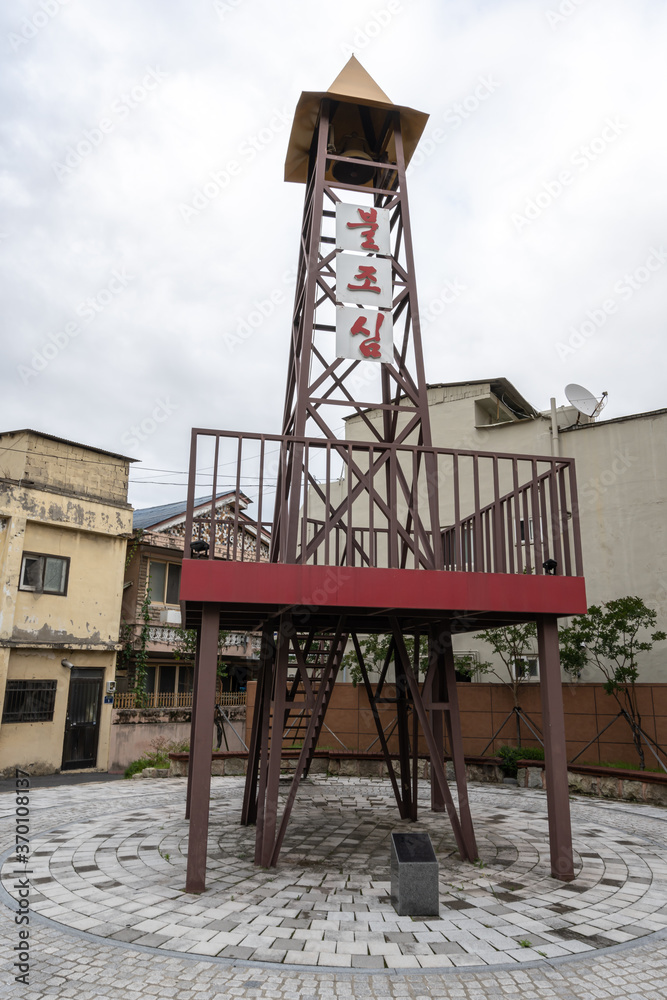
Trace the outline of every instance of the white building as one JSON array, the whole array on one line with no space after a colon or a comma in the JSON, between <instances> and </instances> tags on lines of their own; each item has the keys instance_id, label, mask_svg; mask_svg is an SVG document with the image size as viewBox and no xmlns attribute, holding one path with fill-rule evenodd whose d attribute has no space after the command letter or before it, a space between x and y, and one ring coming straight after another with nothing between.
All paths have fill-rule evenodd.
<instances>
[{"instance_id":1,"label":"white building","mask_svg":"<svg viewBox=\"0 0 667 1000\"><path fill-rule=\"evenodd\" d=\"M575 459L584 568L589 606L628 595L639 596L658 613L658 628L667 628L667 408L608 420L584 417L572 406L558 408L555 434L551 414L536 411L505 378L476 381L433 385L428 389L433 445L437 447L534 455L558 455ZM657 682L667 680L667 645L659 644L642 658L640 680ZM347 440L367 440L369 433L359 416L347 420ZM480 650L484 660L490 657L473 633L460 642L461 649ZM599 680L598 672L589 667L581 679ZM382 419L379 410L367 414L374 421Z\"/></svg>"}]
</instances>

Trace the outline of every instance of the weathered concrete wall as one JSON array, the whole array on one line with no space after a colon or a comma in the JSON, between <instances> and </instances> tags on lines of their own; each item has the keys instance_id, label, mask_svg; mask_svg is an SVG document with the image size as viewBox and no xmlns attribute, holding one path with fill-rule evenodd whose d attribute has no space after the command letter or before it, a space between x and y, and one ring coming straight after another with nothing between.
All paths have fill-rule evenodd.
<instances>
[{"instance_id":1,"label":"weathered concrete wall","mask_svg":"<svg viewBox=\"0 0 667 1000\"><path fill-rule=\"evenodd\" d=\"M120 773L132 762L142 757L144 753L170 742L189 742L191 713L190 709L112 709L109 757L109 772ZM243 744L237 733L245 738L245 706L236 706L225 709L231 721L231 725L224 723L224 731L229 749L243 751ZM212 733L212 745L217 744L217 733L214 727ZM222 748L226 745L223 738Z\"/></svg>"},{"instance_id":2,"label":"weathered concrete wall","mask_svg":"<svg viewBox=\"0 0 667 1000\"><path fill-rule=\"evenodd\" d=\"M156 748L155 743L176 742L180 743L190 740L190 722L162 722L158 724L112 724L110 735L109 772L122 773L130 763L141 758L143 754Z\"/></svg>"},{"instance_id":3,"label":"weathered concrete wall","mask_svg":"<svg viewBox=\"0 0 667 1000\"><path fill-rule=\"evenodd\" d=\"M126 504L129 466L126 459L79 445L28 431L0 434L0 444L3 449L0 464L0 477L17 481L26 480L32 485L49 487L63 493Z\"/></svg>"},{"instance_id":4,"label":"weathered concrete wall","mask_svg":"<svg viewBox=\"0 0 667 1000\"><path fill-rule=\"evenodd\" d=\"M124 537L110 537L83 530L68 530L55 525L29 521L26 526L23 544L23 551L70 557L71 561L67 595L63 596L23 591L17 591L12 638L16 643L45 643L72 644L94 647L106 645L113 649L118 640L119 613L122 591L124 558L126 542Z\"/></svg>"},{"instance_id":5,"label":"weathered concrete wall","mask_svg":"<svg viewBox=\"0 0 667 1000\"><path fill-rule=\"evenodd\" d=\"M13 776L15 765L36 775L49 774L59 771L62 763L65 726L71 676L70 670L61 666L64 650L20 648L2 650L7 656L7 673L12 680L33 679L57 681L54 715L52 721L39 722L3 723L0 729L0 776ZM110 651L80 651L69 649L66 654L75 667L104 669L103 692L107 681L112 680L115 672L115 653ZM109 756L109 734L112 706L101 703L98 733L97 770L107 770Z\"/></svg>"},{"instance_id":6,"label":"weathered concrete wall","mask_svg":"<svg viewBox=\"0 0 667 1000\"><path fill-rule=\"evenodd\" d=\"M7 679L55 680L57 684L54 716L52 722L0 724L0 771L6 772L18 765L34 773L52 773L61 769L65 722L71 674L60 662L65 657L77 668L103 669L103 687L114 678L126 542L131 532L132 511L127 502L128 459L30 432L0 435L0 705L4 704ZM70 558L68 586L65 596L18 590L24 552L61 556ZM105 770L108 764L111 706L102 704L96 767Z\"/></svg>"}]
</instances>

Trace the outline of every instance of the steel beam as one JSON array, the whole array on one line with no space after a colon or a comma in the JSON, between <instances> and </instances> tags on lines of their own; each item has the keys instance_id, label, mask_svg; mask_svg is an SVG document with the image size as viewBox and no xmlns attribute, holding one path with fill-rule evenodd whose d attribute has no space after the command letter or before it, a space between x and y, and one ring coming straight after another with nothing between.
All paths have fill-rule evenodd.
<instances>
[{"instance_id":1,"label":"steel beam","mask_svg":"<svg viewBox=\"0 0 667 1000\"><path fill-rule=\"evenodd\" d=\"M545 769L552 878L570 882L575 877L574 873L570 813L562 686L557 621L555 616L543 615L537 619L538 648L545 756Z\"/></svg>"},{"instance_id":2,"label":"steel beam","mask_svg":"<svg viewBox=\"0 0 667 1000\"><path fill-rule=\"evenodd\" d=\"M189 893L202 893L205 889L212 751L220 612L218 604L205 604L203 608L198 665L198 677L195 710L194 738L190 748L189 769L192 773L186 884L185 891Z\"/></svg>"}]
</instances>

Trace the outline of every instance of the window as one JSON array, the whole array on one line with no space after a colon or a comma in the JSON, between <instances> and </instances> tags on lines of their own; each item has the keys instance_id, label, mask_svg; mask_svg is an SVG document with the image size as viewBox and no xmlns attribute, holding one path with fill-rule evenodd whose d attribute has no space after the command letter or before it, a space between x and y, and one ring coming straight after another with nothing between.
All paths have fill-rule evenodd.
<instances>
[{"instance_id":1,"label":"window","mask_svg":"<svg viewBox=\"0 0 667 1000\"><path fill-rule=\"evenodd\" d=\"M473 677L478 674L479 669L480 657L479 652L475 650L465 651L454 652L455 677L457 682L468 682L472 681Z\"/></svg>"},{"instance_id":2,"label":"window","mask_svg":"<svg viewBox=\"0 0 667 1000\"><path fill-rule=\"evenodd\" d=\"M520 525L520 538L522 542L526 542L525 520L521 518ZM529 529L528 534L528 539L531 543L534 541L533 526L533 519L529 517L528 525Z\"/></svg>"},{"instance_id":3,"label":"window","mask_svg":"<svg viewBox=\"0 0 667 1000\"><path fill-rule=\"evenodd\" d=\"M535 535L533 518L531 516L528 520L528 527L527 538L526 535L526 524L524 519L520 519L520 541L525 544L527 543L532 544L535 542ZM539 538L539 542L543 542L542 520L540 517L538 520Z\"/></svg>"},{"instance_id":4,"label":"window","mask_svg":"<svg viewBox=\"0 0 667 1000\"><path fill-rule=\"evenodd\" d=\"M22 562L19 585L20 590L65 596L67 592L70 558L44 554L24 553Z\"/></svg>"},{"instance_id":5,"label":"window","mask_svg":"<svg viewBox=\"0 0 667 1000\"><path fill-rule=\"evenodd\" d=\"M156 666L147 666L146 669L145 682L144 689L146 693L151 695L155 692L156 670Z\"/></svg>"},{"instance_id":6,"label":"window","mask_svg":"<svg viewBox=\"0 0 667 1000\"><path fill-rule=\"evenodd\" d=\"M170 664L168 665L161 665L159 669L158 690L158 694L167 693L174 693L176 685L176 664Z\"/></svg>"},{"instance_id":7,"label":"window","mask_svg":"<svg viewBox=\"0 0 667 1000\"><path fill-rule=\"evenodd\" d=\"M517 679L530 680L539 678L539 668L537 655L528 654L515 660L514 667L515 675Z\"/></svg>"},{"instance_id":8,"label":"window","mask_svg":"<svg viewBox=\"0 0 667 1000\"><path fill-rule=\"evenodd\" d=\"M53 717L57 684L57 680L7 680L6 687L2 723L10 723L52 721Z\"/></svg>"},{"instance_id":9,"label":"window","mask_svg":"<svg viewBox=\"0 0 667 1000\"><path fill-rule=\"evenodd\" d=\"M151 592L151 602L178 605L179 599L181 568L180 564L151 561L149 572L149 585Z\"/></svg>"}]
</instances>

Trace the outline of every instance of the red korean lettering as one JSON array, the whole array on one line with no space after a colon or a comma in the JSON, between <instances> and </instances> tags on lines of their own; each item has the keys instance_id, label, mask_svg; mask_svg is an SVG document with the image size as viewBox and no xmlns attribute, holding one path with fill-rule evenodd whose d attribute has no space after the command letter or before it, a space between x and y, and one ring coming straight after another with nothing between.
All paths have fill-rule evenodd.
<instances>
[{"instance_id":1,"label":"red korean lettering","mask_svg":"<svg viewBox=\"0 0 667 1000\"><path fill-rule=\"evenodd\" d=\"M361 315L354 323L351 328L351 335L363 334L367 339L360 344L360 353L366 358L374 358L376 359L381 357L380 330L384 321L384 313L378 312L376 320L375 331L373 336L365 325L368 321L368 317Z\"/></svg>"},{"instance_id":2,"label":"red korean lettering","mask_svg":"<svg viewBox=\"0 0 667 1000\"><path fill-rule=\"evenodd\" d=\"M381 290L380 287L373 287L377 282L376 272L377 268L370 265L359 265L358 272L355 276L354 280L362 283L360 284L354 284L348 283L347 288L350 290L361 290L368 291L380 294Z\"/></svg>"},{"instance_id":3,"label":"red korean lettering","mask_svg":"<svg viewBox=\"0 0 667 1000\"><path fill-rule=\"evenodd\" d=\"M358 214L363 221L356 223L347 223L347 228L354 229L360 228L362 230L361 235L365 238L361 244L361 248L374 251L379 251L379 246L375 243L374 238L375 233L379 227L377 221L377 211L374 207L366 211L359 207Z\"/></svg>"}]
</instances>

